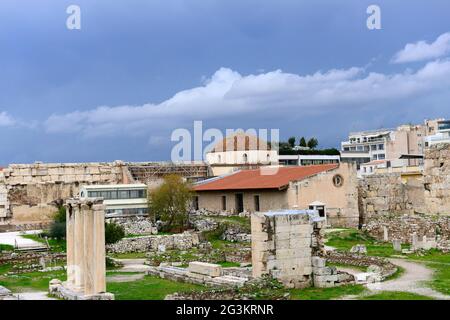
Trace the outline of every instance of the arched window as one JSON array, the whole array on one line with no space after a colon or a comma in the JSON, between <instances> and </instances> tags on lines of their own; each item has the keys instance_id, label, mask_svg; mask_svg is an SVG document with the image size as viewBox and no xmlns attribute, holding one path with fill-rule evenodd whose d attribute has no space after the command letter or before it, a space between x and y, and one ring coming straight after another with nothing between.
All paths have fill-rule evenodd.
<instances>
[{"instance_id":1,"label":"arched window","mask_svg":"<svg viewBox=\"0 0 450 320\"><path fill-rule=\"evenodd\" d=\"M222 162L221 157L221 155L218 155L218 163L221 163Z\"/></svg>"},{"instance_id":2,"label":"arched window","mask_svg":"<svg viewBox=\"0 0 450 320\"><path fill-rule=\"evenodd\" d=\"M267 162L270 162L270 154L267 154L266 158Z\"/></svg>"},{"instance_id":3,"label":"arched window","mask_svg":"<svg viewBox=\"0 0 450 320\"><path fill-rule=\"evenodd\" d=\"M243 162L246 163L248 162L248 156L245 152L243 155Z\"/></svg>"}]
</instances>

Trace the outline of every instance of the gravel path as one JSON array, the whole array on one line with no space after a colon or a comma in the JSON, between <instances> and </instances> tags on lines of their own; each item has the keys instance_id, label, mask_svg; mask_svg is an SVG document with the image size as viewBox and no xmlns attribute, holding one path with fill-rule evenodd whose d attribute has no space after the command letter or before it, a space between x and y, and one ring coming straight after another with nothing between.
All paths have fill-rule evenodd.
<instances>
[{"instance_id":1,"label":"gravel path","mask_svg":"<svg viewBox=\"0 0 450 320\"><path fill-rule=\"evenodd\" d=\"M423 264L409 261L402 259L389 259L392 263L401 267L406 271L398 278L379 283L367 284L366 287L373 293L384 291L393 291L408 292L431 297L437 299L446 300L450 300L450 296L438 292L428 287L425 282L432 280L433 270L429 269Z\"/></svg>"}]
</instances>

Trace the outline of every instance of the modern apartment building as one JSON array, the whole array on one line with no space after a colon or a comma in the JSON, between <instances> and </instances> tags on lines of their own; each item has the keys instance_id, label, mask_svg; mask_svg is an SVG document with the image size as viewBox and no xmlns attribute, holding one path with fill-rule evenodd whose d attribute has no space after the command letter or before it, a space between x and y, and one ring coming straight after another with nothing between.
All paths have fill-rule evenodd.
<instances>
[{"instance_id":1,"label":"modern apartment building","mask_svg":"<svg viewBox=\"0 0 450 320\"><path fill-rule=\"evenodd\" d=\"M450 120L436 120L435 126L433 128L433 133L435 134L429 135L425 138L425 147L432 146L430 145L441 143L450 143Z\"/></svg>"},{"instance_id":2,"label":"modern apartment building","mask_svg":"<svg viewBox=\"0 0 450 320\"><path fill-rule=\"evenodd\" d=\"M426 120L422 125L402 125L393 129L382 129L350 133L348 140L341 142L341 162L356 162L359 170L362 164L374 161L383 161L387 162L389 166L398 167L402 166L421 165L424 148L433 141L441 141L446 137L450 140L450 120L437 119L435 120Z\"/></svg>"}]
</instances>

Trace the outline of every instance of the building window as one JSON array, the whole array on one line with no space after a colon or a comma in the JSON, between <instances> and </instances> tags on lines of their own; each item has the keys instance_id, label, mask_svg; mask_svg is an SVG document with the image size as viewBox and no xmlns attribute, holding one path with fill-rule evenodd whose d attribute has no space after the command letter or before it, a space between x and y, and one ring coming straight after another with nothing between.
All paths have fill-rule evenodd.
<instances>
[{"instance_id":1,"label":"building window","mask_svg":"<svg viewBox=\"0 0 450 320\"><path fill-rule=\"evenodd\" d=\"M222 206L222 210L225 211L227 209L226 196L222 196L221 199Z\"/></svg>"},{"instance_id":2,"label":"building window","mask_svg":"<svg viewBox=\"0 0 450 320\"><path fill-rule=\"evenodd\" d=\"M385 159L385 154L379 154L378 157L378 159L383 160Z\"/></svg>"},{"instance_id":3,"label":"building window","mask_svg":"<svg viewBox=\"0 0 450 320\"><path fill-rule=\"evenodd\" d=\"M335 187L341 187L343 185L344 181L343 177L340 175L338 174L333 177L333 183Z\"/></svg>"},{"instance_id":4,"label":"building window","mask_svg":"<svg viewBox=\"0 0 450 320\"><path fill-rule=\"evenodd\" d=\"M248 162L248 156L245 152L243 155L243 162L246 163Z\"/></svg>"},{"instance_id":5,"label":"building window","mask_svg":"<svg viewBox=\"0 0 450 320\"><path fill-rule=\"evenodd\" d=\"M377 145L371 145L371 150L373 150L373 151L377 149Z\"/></svg>"},{"instance_id":6,"label":"building window","mask_svg":"<svg viewBox=\"0 0 450 320\"><path fill-rule=\"evenodd\" d=\"M255 211L258 212L260 211L260 199L259 195L255 195L254 198L254 203Z\"/></svg>"},{"instance_id":7,"label":"building window","mask_svg":"<svg viewBox=\"0 0 450 320\"><path fill-rule=\"evenodd\" d=\"M270 154L267 154L266 156L267 162L270 162Z\"/></svg>"},{"instance_id":8,"label":"building window","mask_svg":"<svg viewBox=\"0 0 450 320\"><path fill-rule=\"evenodd\" d=\"M222 162L221 157L221 155L218 155L218 163L221 163Z\"/></svg>"},{"instance_id":9,"label":"building window","mask_svg":"<svg viewBox=\"0 0 450 320\"><path fill-rule=\"evenodd\" d=\"M378 150L384 150L384 144L379 144L378 146Z\"/></svg>"}]
</instances>

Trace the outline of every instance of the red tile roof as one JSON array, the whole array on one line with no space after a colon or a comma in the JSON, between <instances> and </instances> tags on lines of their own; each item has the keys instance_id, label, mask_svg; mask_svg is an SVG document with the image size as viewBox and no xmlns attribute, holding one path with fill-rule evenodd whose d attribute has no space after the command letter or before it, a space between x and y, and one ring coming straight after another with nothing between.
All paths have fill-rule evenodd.
<instances>
[{"instance_id":1,"label":"red tile roof","mask_svg":"<svg viewBox=\"0 0 450 320\"><path fill-rule=\"evenodd\" d=\"M261 169L239 171L230 175L208 181L202 182L194 187L195 191L233 190L256 189L281 189L289 184L290 181L298 181L317 174L323 172L335 169L340 165L336 164L328 164L326 165L300 166L296 167L278 167L276 174L269 175L261 174Z\"/></svg>"}]
</instances>

